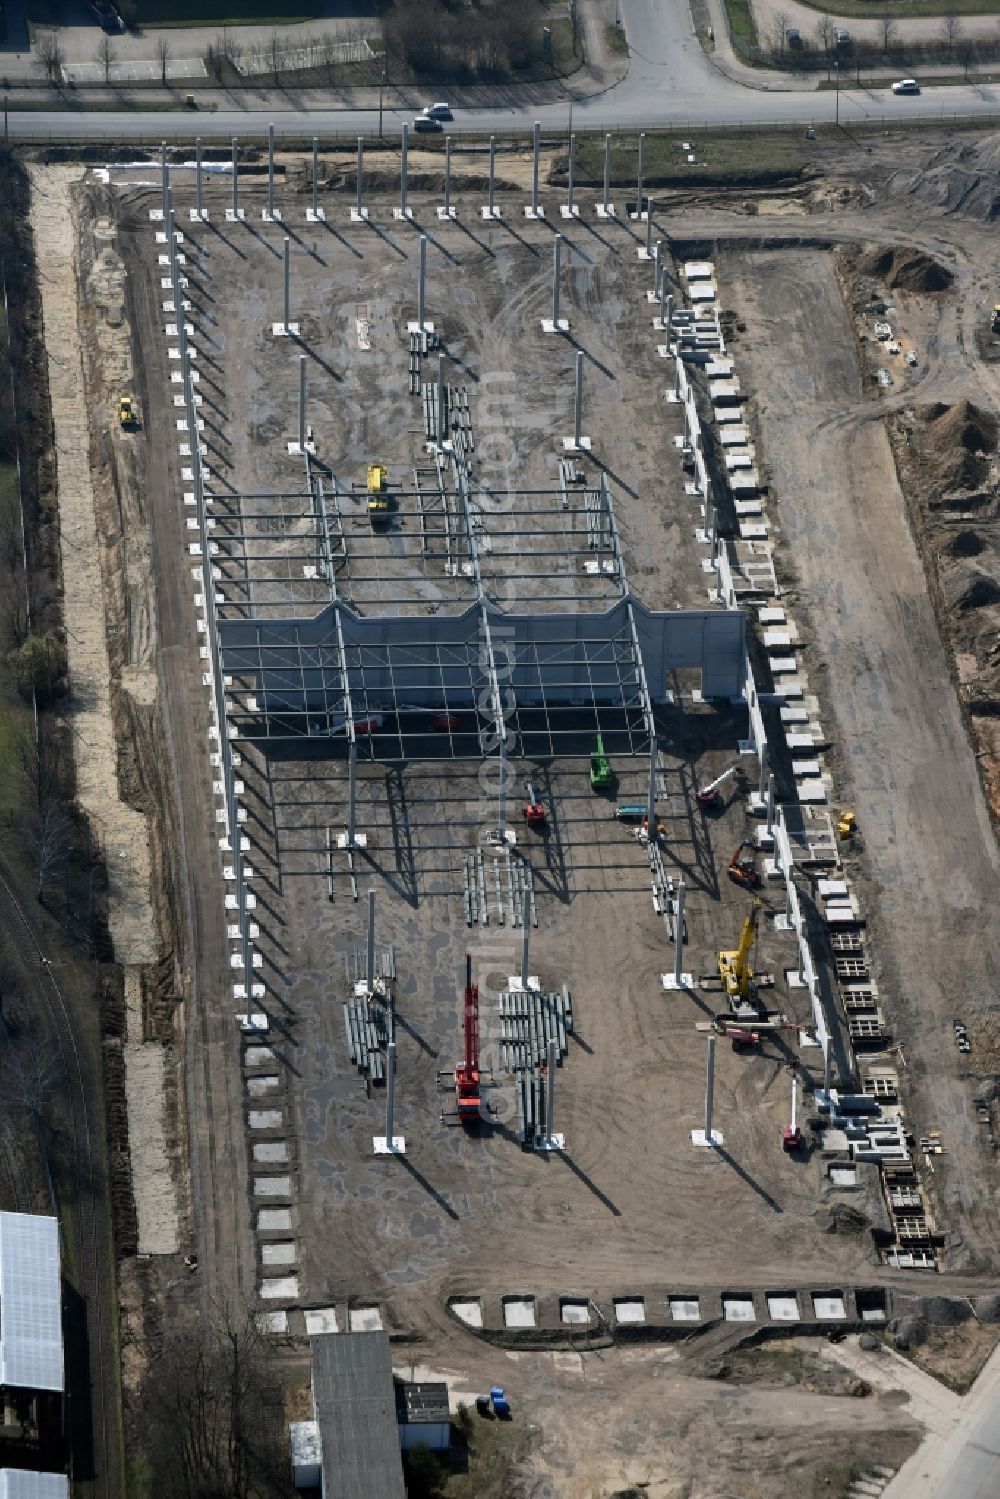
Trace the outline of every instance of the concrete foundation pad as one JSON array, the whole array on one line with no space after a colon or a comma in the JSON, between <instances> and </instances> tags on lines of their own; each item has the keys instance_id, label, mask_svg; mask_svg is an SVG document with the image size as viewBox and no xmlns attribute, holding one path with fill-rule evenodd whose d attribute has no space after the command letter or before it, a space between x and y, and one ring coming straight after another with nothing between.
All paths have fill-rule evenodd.
<instances>
[{"instance_id":1,"label":"concrete foundation pad","mask_svg":"<svg viewBox=\"0 0 1000 1499\"><path fill-rule=\"evenodd\" d=\"M800 976L798 970L786 970L785 975L786 984L790 988L804 988L806 986L803 980Z\"/></svg>"},{"instance_id":2,"label":"concrete foundation pad","mask_svg":"<svg viewBox=\"0 0 1000 1499\"><path fill-rule=\"evenodd\" d=\"M414 320L407 323L407 332L410 334L419 334L424 335L433 334L435 326L433 322L426 321L421 325L418 321Z\"/></svg>"},{"instance_id":3,"label":"concrete foundation pad","mask_svg":"<svg viewBox=\"0 0 1000 1499\"><path fill-rule=\"evenodd\" d=\"M282 322L276 322L272 324L272 337L298 336L299 332L299 324L294 322L287 324L287 325Z\"/></svg>"},{"instance_id":4,"label":"concrete foundation pad","mask_svg":"<svg viewBox=\"0 0 1000 1499\"><path fill-rule=\"evenodd\" d=\"M289 1157L288 1143L284 1141L262 1141L254 1144L252 1150L254 1162L258 1164L287 1164Z\"/></svg>"},{"instance_id":5,"label":"concrete foundation pad","mask_svg":"<svg viewBox=\"0 0 1000 1499\"><path fill-rule=\"evenodd\" d=\"M565 204L560 206L560 215L565 220L579 219L580 214L579 210L575 205L571 207Z\"/></svg>"},{"instance_id":6,"label":"concrete foundation pad","mask_svg":"<svg viewBox=\"0 0 1000 1499\"><path fill-rule=\"evenodd\" d=\"M189 211L189 218L190 222L209 222L209 215L208 211L203 209L191 208Z\"/></svg>"},{"instance_id":7,"label":"concrete foundation pad","mask_svg":"<svg viewBox=\"0 0 1000 1499\"><path fill-rule=\"evenodd\" d=\"M279 1089L282 1080L276 1075L268 1075L260 1077L251 1077L247 1079L247 1090L250 1096L254 1098L262 1096Z\"/></svg>"},{"instance_id":8,"label":"concrete foundation pad","mask_svg":"<svg viewBox=\"0 0 1000 1499\"><path fill-rule=\"evenodd\" d=\"M256 1226L258 1232L286 1232L291 1230L293 1225L293 1217L291 1208L266 1208L258 1210Z\"/></svg>"},{"instance_id":9,"label":"concrete foundation pad","mask_svg":"<svg viewBox=\"0 0 1000 1499\"><path fill-rule=\"evenodd\" d=\"M264 1243L260 1246L262 1266L279 1266L295 1264L297 1256L295 1241L276 1241Z\"/></svg>"},{"instance_id":10,"label":"concrete foundation pad","mask_svg":"<svg viewBox=\"0 0 1000 1499\"><path fill-rule=\"evenodd\" d=\"M751 1322L757 1320L752 1298L748 1297L728 1296L723 1296L722 1300L723 1316L726 1321L737 1322Z\"/></svg>"},{"instance_id":11,"label":"concrete foundation pad","mask_svg":"<svg viewBox=\"0 0 1000 1499\"><path fill-rule=\"evenodd\" d=\"M282 222L282 212L278 208L271 211L265 209L261 211L261 220L265 223L278 223Z\"/></svg>"},{"instance_id":12,"label":"concrete foundation pad","mask_svg":"<svg viewBox=\"0 0 1000 1499\"><path fill-rule=\"evenodd\" d=\"M537 1138L534 1143L534 1149L542 1153L556 1151L562 1151L565 1147L565 1138L563 1134L557 1133Z\"/></svg>"},{"instance_id":13,"label":"concrete foundation pad","mask_svg":"<svg viewBox=\"0 0 1000 1499\"><path fill-rule=\"evenodd\" d=\"M535 1297L529 1296L509 1296L502 1299L504 1322L506 1327L533 1327L537 1325Z\"/></svg>"},{"instance_id":14,"label":"concrete foundation pad","mask_svg":"<svg viewBox=\"0 0 1000 1499\"><path fill-rule=\"evenodd\" d=\"M352 846L349 835L346 831L345 833L338 835L337 842L338 849L347 849L353 846L354 848L363 849L367 847L367 835L360 833L356 833Z\"/></svg>"},{"instance_id":15,"label":"concrete foundation pad","mask_svg":"<svg viewBox=\"0 0 1000 1499\"><path fill-rule=\"evenodd\" d=\"M832 1293L828 1295L813 1294L812 1298L814 1314L817 1320L846 1320L846 1313L844 1300L841 1294Z\"/></svg>"},{"instance_id":16,"label":"concrete foundation pad","mask_svg":"<svg viewBox=\"0 0 1000 1499\"><path fill-rule=\"evenodd\" d=\"M539 205L536 209L530 205L526 205L524 211L524 217L531 221L539 221L545 219L545 211L543 206Z\"/></svg>"},{"instance_id":17,"label":"concrete foundation pad","mask_svg":"<svg viewBox=\"0 0 1000 1499\"><path fill-rule=\"evenodd\" d=\"M632 1298L614 1298L613 1303L615 1321L621 1325L642 1324L646 1321L644 1299L637 1297Z\"/></svg>"},{"instance_id":18,"label":"concrete foundation pad","mask_svg":"<svg viewBox=\"0 0 1000 1499\"><path fill-rule=\"evenodd\" d=\"M541 321L541 328L543 333L563 333L569 330L569 321L565 319L560 319L557 321L544 317Z\"/></svg>"},{"instance_id":19,"label":"concrete foundation pad","mask_svg":"<svg viewBox=\"0 0 1000 1499\"><path fill-rule=\"evenodd\" d=\"M766 1301L769 1315L772 1320L790 1322L799 1321L801 1315L798 1307L797 1298L793 1295L775 1295L767 1295Z\"/></svg>"},{"instance_id":20,"label":"concrete foundation pad","mask_svg":"<svg viewBox=\"0 0 1000 1499\"><path fill-rule=\"evenodd\" d=\"M260 1286L260 1295L262 1299L297 1300L299 1293L299 1287L298 1276L288 1276L263 1279Z\"/></svg>"},{"instance_id":21,"label":"concrete foundation pad","mask_svg":"<svg viewBox=\"0 0 1000 1499\"><path fill-rule=\"evenodd\" d=\"M674 973L666 973L662 975L662 983L665 990L671 991L692 990L694 986L693 974L682 972L679 983Z\"/></svg>"},{"instance_id":22,"label":"concrete foundation pad","mask_svg":"<svg viewBox=\"0 0 1000 1499\"><path fill-rule=\"evenodd\" d=\"M268 1109L266 1110L250 1110L248 1117L248 1123L251 1130L280 1128L283 1124L284 1112L280 1109Z\"/></svg>"},{"instance_id":23,"label":"concrete foundation pad","mask_svg":"<svg viewBox=\"0 0 1000 1499\"><path fill-rule=\"evenodd\" d=\"M703 1129L691 1130L691 1137L692 1145L702 1148L716 1148L724 1145L724 1133L714 1128L708 1137Z\"/></svg>"},{"instance_id":24,"label":"concrete foundation pad","mask_svg":"<svg viewBox=\"0 0 1000 1499\"><path fill-rule=\"evenodd\" d=\"M350 223L360 223L367 222L369 217L369 210L363 206L360 210L354 206L350 210Z\"/></svg>"},{"instance_id":25,"label":"concrete foundation pad","mask_svg":"<svg viewBox=\"0 0 1000 1499\"><path fill-rule=\"evenodd\" d=\"M225 214L226 222L230 223L245 222L246 216L245 210L241 209L235 210L227 209Z\"/></svg>"},{"instance_id":26,"label":"concrete foundation pad","mask_svg":"<svg viewBox=\"0 0 1000 1499\"><path fill-rule=\"evenodd\" d=\"M326 221L326 214L324 208L318 208L314 210L310 208L306 210L306 222L310 224L319 222L322 223Z\"/></svg>"},{"instance_id":27,"label":"concrete foundation pad","mask_svg":"<svg viewBox=\"0 0 1000 1499\"><path fill-rule=\"evenodd\" d=\"M312 1336L339 1332L339 1327L335 1307L325 1308L309 1309L304 1312L305 1327L307 1336Z\"/></svg>"},{"instance_id":28,"label":"concrete foundation pad","mask_svg":"<svg viewBox=\"0 0 1000 1499\"><path fill-rule=\"evenodd\" d=\"M700 1303L698 1298L678 1297L668 1297L668 1308L673 1321L701 1321Z\"/></svg>"},{"instance_id":29,"label":"concrete foundation pad","mask_svg":"<svg viewBox=\"0 0 1000 1499\"><path fill-rule=\"evenodd\" d=\"M563 438L563 451L572 454L577 454L591 451L592 445L590 436L581 436L579 443L572 437Z\"/></svg>"},{"instance_id":30,"label":"concrete foundation pad","mask_svg":"<svg viewBox=\"0 0 1000 1499\"><path fill-rule=\"evenodd\" d=\"M373 1137L373 1153L378 1156L391 1155L406 1155L405 1136L394 1136L390 1139L385 1136Z\"/></svg>"},{"instance_id":31,"label":"concrete foundation pad","mask_svg":"<svg viewBox=\"0 0 1000 1499\"><path fill-rule=\"evenodd\" d=\"M591 1314L589 1304L584 1300L564 1300L560 1306L561 1321L568 1325L587 1325L591 1320Z\"/></svg>"},{"instance_id":32,"label":"concrete foundation pad","mask_svg":"<svg viewBox=\"0 0 1000 1499\"><path fill-rule=\"evenodd\" d=\"M447 221L457 219L457 211L453 206L446 207L442 205L437 207L436 212L437 218L442 221Z\"/></svg>"},{"instance_id":33,"label":"concrete foundation pad","mask_svg":"<svg viewBox=\"0 0 1000 1499\"><path fill-rule=\"evenodd\" d=\"M598 219L603 220L613 219L617 216L614 205L610 203L606 205L602 204L596 205L596 211Z\"/></svg>"},{"instance_id":34,"label":"concrete foundation pad","mask_svg":"<svg viewBox=\"0 0 1000 1499\"><path fill-rule=\"evenodd\" d=\"M500 220L502 216L500 209L496 207L491 209L488 205L481 208L481 217L485 220Z\"/></svg>"},{"instance_id":35,"label":"concrete foundation pad","mask_svg":"<svg viewBox=\"0 0 1000 1499\"><path fill-rule=\"evenodd\" d=\"M375 1306L349 1308L348 1317L349 1327L351 1332L370 1332L381 1331L383 1327L382 1315L379 1307Z\"/></svg>"},{"instance_id":36,"label":"concrete foundation pad","mask_svg":"<svg viewBox=\"0 0 1000 1499\"><path fill-rule=\"evenodd\" d=\"M261 1332L282 1335L288 1332L288 1317L286 1311L260 1312L256 1318L257 1326Z\"/></svg>"},{"instance_id":37,"label":"concrete foundation pad","mask_svg":"<svg viewBox=\"0 0 1000 1499\"><path fill-rule=\"evenodd\" d=\"M393 210L394 221L412 221L413 217L413 212L410 208L403 209L398 207Z\"/></svg>"},{"instance_id":38,"label":"concrete foundation pad","mask_svg":"<svg viewBox=\"0 0 1000 1499\"><path fill-rule=\"evenodd\" d=\"M468 1326L475 1327L483 1327L483 1321L482 1302L476 1298L467 1300L454 1300L450 1302L450 1308L457 1317Z\"/></svg>"},{"instance_id":39,"label":"concrete foundation pad","mask_svg":"<svg viewBox=\"0 0 1000 1499\"><path fill-rule=\"evenodd\" d=\"M254 1195L258 1197L278 1197L287 1198L292 1196L291 1178L287 1176L255 1176L253 1186Z\"/></svg>"}]
</instances>

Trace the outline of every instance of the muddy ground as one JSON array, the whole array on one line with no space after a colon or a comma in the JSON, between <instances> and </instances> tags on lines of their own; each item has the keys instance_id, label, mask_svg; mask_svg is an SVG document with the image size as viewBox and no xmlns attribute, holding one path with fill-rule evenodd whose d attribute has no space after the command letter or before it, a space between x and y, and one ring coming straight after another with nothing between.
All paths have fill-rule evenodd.
<instances>
[{"instance_id":1,"label":"muddy ground","mask_svg":"<svg viewBox=\"0 0 1000 1499\"><path fill-rule=\"evenodd\" d=\"M996 382L982 318L996 297L987 269L991 231L894 176L949 146L906 140L867 157L827 155L824 183L742 204L709 193L672 199L663 234L717 259L722 300L741 320L734 353L752 402L787 601L809 629L803 652L834 732L829 758L841 798L856 808L864 838L851 870L864 891L914 1128L944 1130L929 1189L945 1239L944 1274L972 1287L995 1274L994 1161L973 1097L992 1086L997 933L980 897L995 881L998 854L967 731L986 734L992 715L990 619ZM562 829L563 896L540 900L538 971L574 988L586 1044L559 1077L569 1151L557 1195L550 1165L489 1144L473 1163L442 1133L429 1162L387 1193L366 1152L381 1106L360 1094L345 1059L337 993L343 950L361 936L357 911L330 913L317 860L283 890L280 841L269 824L274 930L292 951L306 951L292 1080L281 1098L292 1143L303 1299L312 1305L377 1298L389 1324L421 1332L420 1358L475 1389L482 1346L442 1314L447 1291L637 1289L648 1281L693 1284L880 1277L862 1241L824 1234L820 1162L790 1176L779 1145L783 1057L721 1058L718 1106L734 1163L692 1161L685 1135L700 1113L702 1037L664 1009L658 977L672 959L642 883L642 858L594 825L588 788L554 765L548 793ZM130 197L117 230L144 431L149 546L125 556L135 578L152 558L157 614L135 636L135 677L113 656L140 722L153 710L145 674L155 653L160 721L143 736L117 723L148 768L123 798L154 814L162 947L179 955L152 993L184 1004L147 1007L147 1038L167 1047L169 1153L190 1133L199 1277L177 1270L190 1287L254 1298L261 1274L251 1217L244 1083L228 994L228 956L205 746L208 714L198 664L155 251L142 197ZM705 1386L674 1353L606 1350L600 1354L491 1354L538 1430L530 1466L539 1494L605 1495L642 1481L657 1495L799 1492L837 1466L846 1430L871 1436L863 1459L897 1465L914 1439L912 1422L858 1394L805 1389L805 1365L785 1363L797 1391L772 1391L753 1363L752 1389ZM570 230L575 254L564 297L589 356L587 412L620 485L620 519L635 591L656 603L695 601L694 512L685 510L660 372L640 299L635 230L587 224ZM551 229L525 225L512 199L508 229L483 230L473 195L457 198L463 228L427 224L446 246L433 288L442 304L454 286L448 341L474 381L498 358L518 372L527 472L545 473L546 438L570 418L568 381L524 349L550 298ZM296 379L239 313L268 326L280 299L280 229L223 225L189 235L214 339L209 374L235 483L287 473ZM376 784L370 811L390 931L407 933L406 1015L418 1042L401 1067L401 1102L420 1141L435 1139L434 1076L455 1051L458 965L443 958L466 939L455 882L465 835L457 824L442 844L432 816L416 818L416 851L446 872L393 902L391 880L403 873L391 826L380 827ZM409 302L416 249L392 226L390 197L375 205L383 242L346 230L296 228L296 272L334 288L334 303ZM746 824L737 803L697 854L709 876L690 909L693 968L704 971L738 926L742 905L718 871ZM381 412L339 436L334 464L356 470L389 432L399 461L420 442L417 421L399 421L399 360ZM836 260L838 245L914 248L950 270L953 285L935 290L888 284L898 268ZM919 362L895 367L892 388L873 382L864 308L883 295ZM497 273L517 302L526 335L480 317ZM734 719L708 754L695 738L685 757L700 775L725 764L740 731ZM310 336L322 367L346 363L325 311ZM951 1037L952 1014L965 1015L978 1045L966 1060ZM416 768L414 805L450 796ZM157 805L155 759L171 767L173 803ZM341 397L332 378L316 416L337 422ZM344 787L332 777L321 794L339 819ZM85 209L96 220L122 208L101 195ZM177 1106L185 1051L187 1116ZM704 1421L721 1435L706 1453ZM317 832L314 814L289 825Z\"/></svg>"}]
</instances>

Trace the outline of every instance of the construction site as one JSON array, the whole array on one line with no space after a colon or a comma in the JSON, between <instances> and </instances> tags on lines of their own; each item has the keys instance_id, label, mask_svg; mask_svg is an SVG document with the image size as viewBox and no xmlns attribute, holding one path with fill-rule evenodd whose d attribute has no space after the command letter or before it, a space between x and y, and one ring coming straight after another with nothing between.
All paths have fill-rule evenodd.
<instances>
[{"instance_id":1,"label":"construction site","mask_svg":"<svg viewBox=\"0 0 1000 1499\"><path fill-rule=\"evenodd\" d=\"M405 130L393 147L168 149L98 168L33 164L36 253L73 276L41 299L78 296L87 407L105 437L90 448L94 574L66 583L70 670L102 672L118 801L94 772L109 849L113 934L129 1002L128 1101L139 1262L123 1272L122 1299L138 1323L184 1255L204 1295L240 1297L295 1366L312 1334L386 1328L406 1363L447 1371L453 1397L474 1400L479 1360L503 1361L508 1386L538 1407L537 1493L611 1494L637 1481L667 1484L653 1436L630 1444L621 1432L636 1412L599 1412L616 1379L648 1402L667 1361L677 1407L708 1401L709 1362L749 1334L879 1330L932 1294L984 1295L995 1272L996 929L982 896L997 873L994 672L996 379L990 316L996 288L977 256L989 230L930 201L941 162L914 141L869 163L870 184L799 187L746 203L659 190L644 177L642 142L627 184L605 149L603 181L575 181L575 141L416 151ZM816 1472L850 1428L889 1476L915 1442L916 1425L819 1383L811 1399L832 1445L806 1454ZM777 1439L762 1458L760 1494L792 1492ZM747 1430L787 1398L760 1388L734 1419ZM720 1447L719 1494L747 1472L738 1442ZM593 1427L572 1470L564 1426L589 1410ZM697 1443L678 1436L680 1472L698 1475ZM586 1351L600 1346L622 1362L591 1376ZM57 435L60 370L48 345ZM105 664L79 654L100 637Z\"/></svg>"}]
</instances>

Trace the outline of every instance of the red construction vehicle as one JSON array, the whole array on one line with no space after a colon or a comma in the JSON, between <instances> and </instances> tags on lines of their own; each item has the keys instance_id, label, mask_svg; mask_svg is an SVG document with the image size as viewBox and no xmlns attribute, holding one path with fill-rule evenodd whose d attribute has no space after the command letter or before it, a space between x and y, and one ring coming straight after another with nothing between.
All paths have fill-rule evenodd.
<instances>
[{"instance_id":1,"label":"red construction vehicle","mask_svg":"<svg viewBox=\"0 0 1000 1499\"><path fill-rule=\"evenodd\" d=\"M464 1028L465 1060L455 1070L455 1085L457 1106L460 1122L467 1127L480 1121L481 1111L479 1057L479 1005L478 986L472 983L472 954L466 953L466 982L464 998Z\"/></svg>"},{"instance_id":2,"label":"red construction vehicle","mask_svg":"<svg viewBox=\"0 0 1000 1499\"><path fill-rule=\"evenodd\" d=\"M719 805L722 799L720 788L731 778L735 778L740 789L745 789L747 779L745 770L738 763L729 767L711 782L705 786L696 790L695 795L698 804L705 807L714 807Z\"/></svg>"},{"instance_id":3,"label":"red construction vehicle","mask_svg":"<svg viewBox=\"0 0 1000 1499\"><path fill-rule=\"evenodd\" d=\"M783 1150L790 1153L800 1149L803 1144L802 1132L797 1123L797 1079L793 1077L792 1088L791 1120L789 1125L784 1126L782 1138Z\"/></svg>"},{"instance_id":4,"label":"red construction vehicle","mask_svg":"<svg viewBox=\"0 0 1000 1499\"><path fill-rule=\"evenodd\" d=\"M760 877L757 866L755 842L748 838L741 841L729 864L727 872L731 880L747 889L754 890L760 885Z\"/></svg>"},{"instance_id":5,"label":"red construction vehicle","mask_svg":"<svg viewBox=\"0 0 1000 1499\"><path fill-rule=\"evenodd\" d=\"M528 801L523 807L523 815L528 826L537 829L544 828L546 821L546 810L543 804L536 799L532 783L528 780L526 787Z\"/></svg>"}]
</instances>

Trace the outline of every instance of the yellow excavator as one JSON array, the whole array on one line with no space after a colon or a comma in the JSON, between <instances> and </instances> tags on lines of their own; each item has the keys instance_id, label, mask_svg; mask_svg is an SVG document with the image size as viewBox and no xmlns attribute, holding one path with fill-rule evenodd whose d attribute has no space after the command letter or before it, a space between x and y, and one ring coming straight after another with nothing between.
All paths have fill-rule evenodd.
<instances>
[{"instance_id":1,"label":"yellow excavator","mask_svg":"<svg viewBox=\"0 0 1000 1499\"><path fill-rule=\"evenodd\" d=\"M381 463L368 464L367 473L367 507L370 524L374 527L384 526L389 520L389 499L387 485L387 468Z\"/></svg>"},{"instance_id":2,"label":"yellow excavator","mask_svg":"<svg viewBox=\"0 0 1000 1499\"><path fill-rule=\"evenodd\" d=\"M763 903L759 898L755 898L750 912L745 920L737 949L718 951L718 963L720 975L725 992L733 1008L742 1004L755 1002L756 996L751 958L757 935L759 915Z\"/></svg>"}]
</instances>

